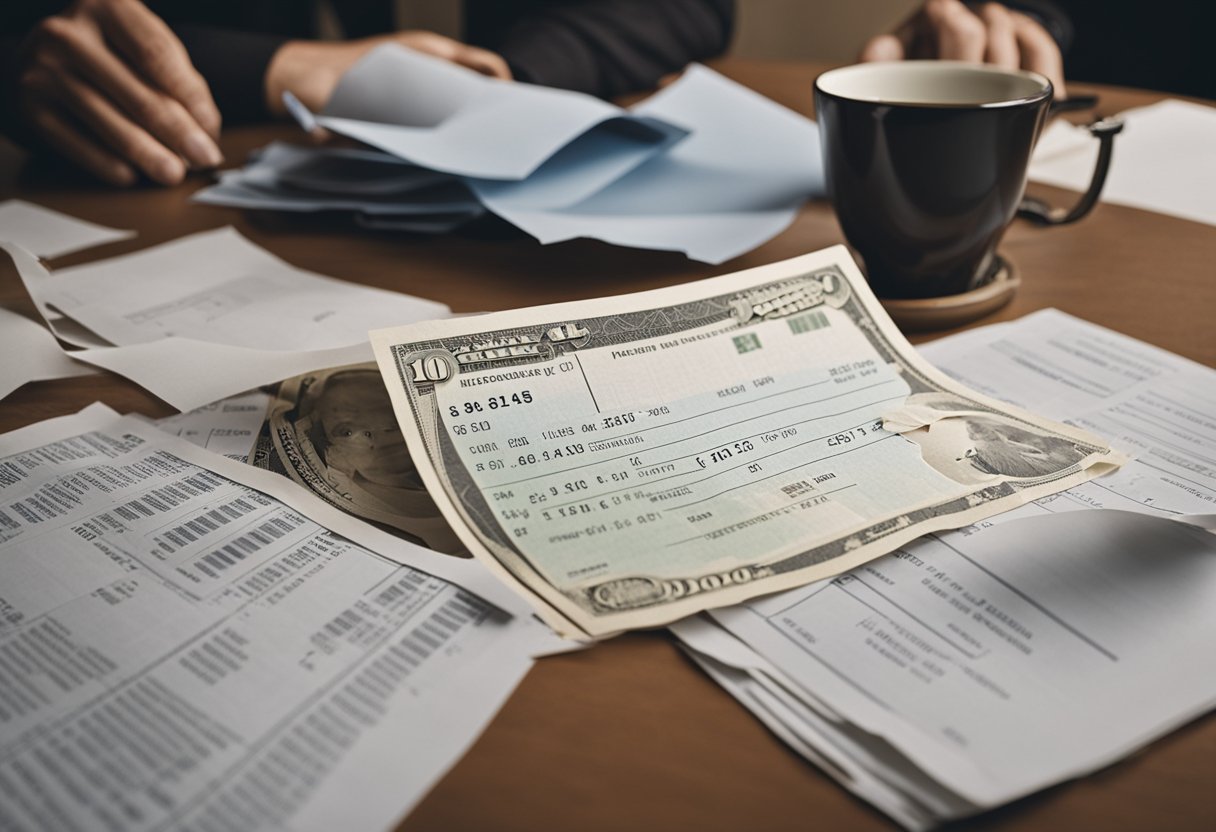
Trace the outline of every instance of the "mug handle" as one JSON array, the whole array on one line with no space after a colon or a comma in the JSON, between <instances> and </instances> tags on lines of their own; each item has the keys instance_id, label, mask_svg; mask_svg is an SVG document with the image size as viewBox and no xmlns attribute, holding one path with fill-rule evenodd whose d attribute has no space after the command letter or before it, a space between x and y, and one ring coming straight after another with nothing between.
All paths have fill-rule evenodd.
<instances>
[{"instance_id":1,"label":"mug handle","mask_svg":"<svg viewBox=\"0 0 1216 832\"><path fill-rule=\"evenodd\" d=\"M1041 225L1063 225L1077 221L1089 213L1097 202L1108 174L1113 150L1114 138L1124 127L1123 121L1117 118L1103 118L1088 125L1089 132L1100 141L1099 153L1094 172L1087 190L1072 209L1052 208L1043 200L1027 196L1022 199L1016 215Z\"/></svg>"}]
</instances>

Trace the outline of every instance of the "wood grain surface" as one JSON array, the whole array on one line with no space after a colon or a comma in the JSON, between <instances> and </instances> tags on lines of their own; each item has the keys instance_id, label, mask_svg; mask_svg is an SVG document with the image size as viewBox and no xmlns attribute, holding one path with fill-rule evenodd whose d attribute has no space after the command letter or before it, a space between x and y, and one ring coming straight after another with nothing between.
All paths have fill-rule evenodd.
<instances>
[{"instance_id":1,"label":"wood grain surface","mask_svg":"<svg viewBox=\"0 0 1216 832\"><path fill-rule=\"evenodd\" d=\"M478 742L400 827L404 830L682 830L891 829L895 826L794 754L684 658L669 636L659 632L627 634L587 651L541 660ZM436 298L459 312L485 311L643 290L761 265L843 241L828 203L809 202L789 229L760 248L719 267L693 263L681 255L638 251L582 240L546 247L500 226L485 224L459 235L430 238L362 231L335 217L279 217L191 204L187 196L206 182L199 176L177 188L116 191L86 182L57 163L32 163L9 145L0 146L0 199L19 197L99 223L138 230L137 238L51 261L53 268L108 257L228 223L294 265L352 281ZM979 323L1009 320L1050 305L1212 366L1216 360L1216 228L1130 208L1100 204L1088 218L1070 227L1042 229L1016 221L1000 247L1021 269L1023 287L1009 306ZM1216 830L1216 719L1208 715L1105 771L1058 787L957 825L986 830ZM0 432L74 411L98 399L119 410L162 416L172 412L164 403L120 377L98 376L27 385L0 403ZM811 116L812 81L822 66L728 59L718 69L793 109ZM294 138L293 129L282 125L228 130L221 145L231 165L274 138ZM33 317L33 310L10 263L0 263L0 304ZM1154 101L1159 94L1088 86L1100 95L1103 115ZM1065 204L1076 195L1031 183L1029 191ZM402 759L408 763L411 737L402 736Z\"/></svg>"}]
</instances>

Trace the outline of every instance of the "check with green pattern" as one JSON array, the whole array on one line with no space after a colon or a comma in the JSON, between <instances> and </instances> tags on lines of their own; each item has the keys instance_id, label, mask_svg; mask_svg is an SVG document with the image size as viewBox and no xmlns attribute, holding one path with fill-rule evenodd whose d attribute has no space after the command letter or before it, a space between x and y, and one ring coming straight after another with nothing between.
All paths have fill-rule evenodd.
<instances>
[{"instance_id":1,"label":"check with green pattern","mask_svg":"<svg viewBox=\"0 0 1216 832\"><path fill-rule=\"evenodd\" d=\"M371 333L376 356L409 449L441 511L470 550L531 600L545 619L562 634L580 639L664 624L695 612L841 573L929 531L959 527L1069 487L1120 465L1122 458L1098 437L992 400L949 379L922 360L894 327L843 247L727 276L639 294L408 325Z\"/></svg>"}]
</instances>

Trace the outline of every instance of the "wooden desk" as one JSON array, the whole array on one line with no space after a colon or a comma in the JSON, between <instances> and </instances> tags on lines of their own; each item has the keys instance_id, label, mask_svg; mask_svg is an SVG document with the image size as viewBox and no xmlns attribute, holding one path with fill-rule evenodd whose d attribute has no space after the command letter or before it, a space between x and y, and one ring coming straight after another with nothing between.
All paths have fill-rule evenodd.
<instances>
[{"instance_id":1,"label":"wooden desk","mask_svg":"<svg viewBox=\"0 0 1216 832\"><path fill-rule=\"evenodd\" d=\"M731 698L690 664L664 632L623 636L585 652L542 660L472 750L402 824L401 830L683 830L890 829L894 826L782 745ZM828 204L809 203L789 230L757 250L719 267L705 266L676 255L623 249L584 240L544 248L527 239L413 238L365 232L310 218L282 219L190 204L185 197L202 184L197 179L177 188L115 192L62 174L23 170L20 155L0 149L0 199L18 196L100 223L139 230L139 238L52 262L56 267L123 253L204 229L231 223L256 242L298 266L345 279L440 299L459 312L490 310L648 289L768 263L842 241ZM1001 247L1021 266L1024 285L1011 305L981 323L1012 319L1050 305L1210 365L1216 364L1216 228L1104 203L1079 224L1053 230L1014 224ZM1216 829L1216 719L1209 715L1102 773L1061 786L972 820L968 826L986 829ZM26 386L0 404L0 432L72 411L98 399L119 410L163 416L171 411L161 402L122 378L106 375ZM821 66L727 60L721 71L809 116L812 82ZM294 132L282 126L230 130L222 143L229 160L240 162L249 150ZM33 314L11 265L0 266L0 304ZM1099 88L1106 114L1157 100L1156 94ZM1066 203L1074 195L1032 184L1030 190Z\"/></svg>"}]
</instances>

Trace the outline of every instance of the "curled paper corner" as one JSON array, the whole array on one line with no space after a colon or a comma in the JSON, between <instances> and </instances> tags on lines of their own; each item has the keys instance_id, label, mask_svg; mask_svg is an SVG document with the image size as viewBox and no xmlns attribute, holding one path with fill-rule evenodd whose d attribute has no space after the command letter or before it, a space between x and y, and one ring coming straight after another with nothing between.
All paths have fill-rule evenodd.
<instances>
[{"instance_id":1,"label":"curled paper corner","mask_svg":"<svg viewBox=\"0 0 1216 832\"><path fill-rule=\"evenodd\" d=\"M1175 521L1211 532L1216 533L1216 514L1183 514L1170 518Z\"/></svg>"},{"instance_id":2,"label":"curled paper corner","mask_svg":"<svg viewBox=\"0 0 1216 832\"><path fill-rule=\"evenodd\" d=\"M1121 468L1130 461L1129 457L1112 450L1112 457L1109 461L1096 462L1089 466L1088 470L1092 472L1095 479L1101 477L1106 476L1113 473Z\"/></svg>"},{"instance_id":3,"label":"curled paper corner","mask_svg":"<svg viewBox=\"0 0 1216 832\"><path fill-rule=\"evenodd\" d=\"M1003 478L1030 481L1069 470L1086 470L1088 479L1112 473L1128 461L1127 457L1095 438L1046 421L1037 424L1030 415L1024 419L997 412L966 407L969 402L952 394L911 394L900 406L880 416L884 430L898 434L917 446L924 462L941 474L960 483L977 485Z\"/></svg>"},{"instance_id":4,"label":"curled paper corner","mask_svg":"<svg viewBox=\"0 0 1216 832\"><path fill-rule=\"evenodd\" d=\"M951 411L938 409L921 405L904 405L882 415L881 418L884 430L894 433L904 434L927 427L944 419L968 415L972 411Z\"/></svg>"},{"instance_id":5,"label":"curled paper corner","mask_svg":"<svg viewBox=\"0 0 1216 832\"><path fill-rule=\"evenodd\" d=\"M964 409L944 409L918 404L907 404L905 399L905 404L880 416L884 430L901 435L919 443L923 442L933 426L948 420L966 420L975 418L988 419L992 415L983 411ZM1108 444L1109 453L1105 461L1091 463L1089 467L1095 478L1109 474L1121 468L1136 457L1121 450L1112 448Z\"/></svg>"},{"instance_id":6,"label":"curled paper corner","mask_svg":"<svg viewBox=\"0 0 1216 832\"><path fill-rule=\"evenodd\" d=\"M22 275L33 274L42 277L49 277L50 273L46 260L20 243L0 237L0 249L8 253L14 265ZM23 272L23 266L27 271Z\"/></svg>"}]
</instances>

